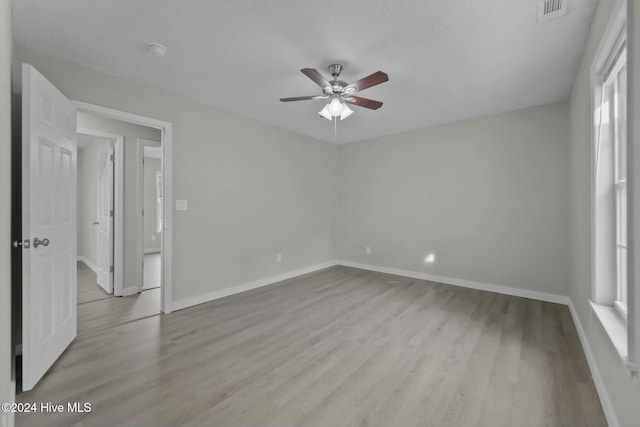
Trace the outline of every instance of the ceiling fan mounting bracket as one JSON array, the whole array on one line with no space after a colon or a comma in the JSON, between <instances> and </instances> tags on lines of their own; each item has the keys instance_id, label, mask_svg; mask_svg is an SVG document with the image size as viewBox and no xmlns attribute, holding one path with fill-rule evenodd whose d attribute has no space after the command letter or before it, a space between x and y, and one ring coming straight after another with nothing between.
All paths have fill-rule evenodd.
<instances>
[{"instance_id":1,"label":"ceiling fan mounting bracket","mask_svg":"<svg viewBox=\"0 0 640 427\"><path fill-rule=\"evenodd\" d=\"M344 67L340 64L331 64L328 68L331 75L337 80L337 77L340 75L343 68Z\"/></svg>"}]
</instances>

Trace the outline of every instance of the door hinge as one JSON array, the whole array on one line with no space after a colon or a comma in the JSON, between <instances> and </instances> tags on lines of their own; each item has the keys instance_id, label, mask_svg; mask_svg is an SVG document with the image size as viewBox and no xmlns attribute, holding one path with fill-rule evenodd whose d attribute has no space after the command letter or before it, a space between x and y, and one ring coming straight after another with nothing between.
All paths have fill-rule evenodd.
<instances>
[{"instance_id":1,"label":"door hinge","mask_svg":"<svg viewBox=\"0 0 640 427\"><path fill-rule=\"evenodd\" d=\"M114 210L110 210L110 217L114 217Z\"/></svg>"},{"instance_id":2,"label":"door hinge","mask_svg":"<svg viewBox=\"0 0 640 427\"><path fill-rule=\"evenodd\" d=\"M109 157L112 162L114 161L114 154L110 154L110 157Z\"/></svg>"},{"instance_id":3,"label":"door hinge","mask_svg":"<svg viewBox=\"0 0 640 427\"><path fill-rule=\"evenodd\" d=\"M110 266L109 271L111 273L115 272L114 271L114 266L112 266L114 265Z\"/></svg>"}]
</instances>

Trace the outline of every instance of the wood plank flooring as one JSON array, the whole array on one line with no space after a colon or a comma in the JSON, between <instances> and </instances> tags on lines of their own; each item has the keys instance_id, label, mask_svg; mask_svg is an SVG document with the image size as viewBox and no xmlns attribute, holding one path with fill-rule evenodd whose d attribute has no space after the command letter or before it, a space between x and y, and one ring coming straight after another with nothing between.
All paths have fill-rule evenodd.
<instances>
[{"instance_id":1,"label":"wood plank flooring","mask_svg":"<svg viewBox=\"0 0 640 427\"><path fill-rule=\"evenodd\" d=\"M24 414L17 416L17 426L447 426L607 426L569 311L565 306L338 266L177 312L134 321L77 339L34 390L17 396L20 402L91 402L91 414Z\"/></svg>"},{"instance_id":2,"label":"wood plank flooring","mask_svg":"<svg viewBox=\"0 0 640 427\"><path fill-rule=\"evenodd\" d=\"M79 261L77 263L77 303L80 304L104 299L111 298L111 295L103 290L97 283L96 278L96 273L83 262Z\"/></svg>"},{"instance_id":3,"label":"wood plank flooring","mask_svg":"<svg viewBox=\"0 0 640 427\"><path fill-rule=\"evenodd\" d=\"M151 316L159 315L161 310L161 288L146 290L138 294L124 297L117 297L109 296L109 298L78 305L78 325L77 334L79 338L85 335L108 329L129 322Z\"/></svg>"},{"instance_id":4,"label":"wood plank flooring","mask_svg":"<svg viewBox=\"0 0 640 427\"><path fill-rule=\"evenodd\" d=\"M125 297L114 297L103 290L97 283L96 273L83 263L78 261L78 302L77 313L78 317L77 332L78 338L90 334L136 320L155 315L159 315L161 310L161 288L145 290L141 293Z\"/></svg>"}]
</instances>

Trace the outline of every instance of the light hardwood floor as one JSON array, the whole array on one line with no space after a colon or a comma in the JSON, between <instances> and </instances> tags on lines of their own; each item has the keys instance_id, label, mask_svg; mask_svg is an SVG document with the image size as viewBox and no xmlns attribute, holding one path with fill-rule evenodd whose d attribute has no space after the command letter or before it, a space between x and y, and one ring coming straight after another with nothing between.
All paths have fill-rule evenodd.
<instances>
[{"instance_id":1,"label":"light hardwood floor","mask_svg":"<svg viewBox=\"0 0 640 427\"><path fill-rule=\"evenodd\" d=\"M77 263L77 303L80 304L104 299L111 298L111 295L103 290L97 283L96 273L83 262L79 261Z\"/></svg>"},{"instance_id":2,"label":"light hardwood floor","mask_svg":"<svg viewBox=\"0 0 640 427\"><path fill-rule=\"evenodd\" d=\"M18 397L20 402L91 402L93 410L88 414L25 414L17 416L17 426L369 426L606 426L606 422L569 311L565 306L343 267L332 268L166 315L144 318L77 339L35 389Z\"/></svg>"},{"instance_id":3,"label":"light hardwood floor","mask_svg":"<svg viewBox=\"0 0 640 427\"><path fill-rule=\"evenodd\" d=\"M96 273L82 262L78 262L77 270L78 278L78 302L77 313L78 317L77 334L78 338L136 320L160 314L161 308L161 288L145 290L140 293L125 297L114 297L103 290L97 283Z\"/></svg>"}]
</instances>

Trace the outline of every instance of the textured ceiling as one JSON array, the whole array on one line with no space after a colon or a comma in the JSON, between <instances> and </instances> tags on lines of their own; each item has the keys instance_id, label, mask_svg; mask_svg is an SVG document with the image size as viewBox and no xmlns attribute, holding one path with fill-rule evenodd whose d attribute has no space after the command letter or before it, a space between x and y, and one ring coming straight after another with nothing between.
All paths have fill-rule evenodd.
<instances>
[{"instance_id":1,"label":"textured ceiling","mask_svg":"<svg viewBox=\"0 0 640 427\"><path fill-rule=\"evenodd\" d=\"M341 143L371 138L563 100L569 96L596 5L597 0L570 0L566 15L540 24L536 20L538 0L443 1L439 0L317 0L313 1L257 0L218 1L208 0L14 0L14 30L17 43L116 75L161 87L167 91L325 141ZM355 114L338 124L338 140L334 140L333 124L317 115L324 102L319 100L283 104L277 100L282 97L320 94L320 88L298 71L305 67L316 68L328 77L327 66L337 61L345 66L341 79L349 83L377 70L388 72L390 81L359 94L385 102L377 112L354 107ZM155 58L144 47L150 41L163 43L168 49L167 57Z\"/></svg>"}]
</instances>

